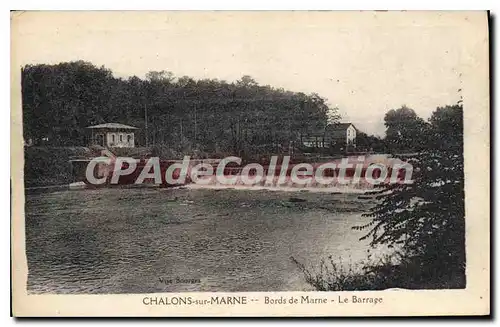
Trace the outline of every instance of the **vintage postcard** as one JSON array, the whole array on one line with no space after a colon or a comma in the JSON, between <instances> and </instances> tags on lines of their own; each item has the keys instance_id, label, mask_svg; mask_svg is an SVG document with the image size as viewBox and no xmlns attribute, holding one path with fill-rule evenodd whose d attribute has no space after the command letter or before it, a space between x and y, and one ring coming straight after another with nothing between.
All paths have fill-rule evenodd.
<instances>
[{"instance_id":1,"label":"vintage postcard","mask_svg":"<svg viewBox=\"0 0 500 327\"><path fill-rule=\"evenodd\" d=\"M487 11L371 12L300 11L262 12L188 12L178 11L110 12L20 11L11 13L12 311L14 316L152 316L175 317L226 316L401 316L490 315L490 212L489 19Z\"/></svg>"}]
</instances>

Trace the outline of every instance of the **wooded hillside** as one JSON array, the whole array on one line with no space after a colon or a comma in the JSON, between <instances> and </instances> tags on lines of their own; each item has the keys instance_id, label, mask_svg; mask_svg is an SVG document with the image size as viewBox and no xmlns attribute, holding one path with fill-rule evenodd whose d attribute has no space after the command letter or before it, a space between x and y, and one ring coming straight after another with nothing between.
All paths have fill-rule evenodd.
<instances>
[{"instance_id":1,"label":"wooded hillside","mask_svg":"<svg viewBox=\"0 0 500 327\"><path fill-rule=\"evenodd\" d=\"M134 76L127 79L113 77L112 71L104 67L97 67L88 62L78 61L53 65L28 65L22 68L22 83L24 138L36 145L65 146L81 146L86 144L86 126L108 122L116 122L135 126L140 129L136 138L139 146L166 145L176 150L195 149L207 152L256 153L267 148L288 147L289 142L298 140L299 134L324 127L328 121L338 120L337 110L328 107L326 100L317 94L308 94L260 85L248 75L233 83L213 79L196 80L188 76L176 77L170 72L149 72L144 80Z\"/></svg>"}]
</instances>

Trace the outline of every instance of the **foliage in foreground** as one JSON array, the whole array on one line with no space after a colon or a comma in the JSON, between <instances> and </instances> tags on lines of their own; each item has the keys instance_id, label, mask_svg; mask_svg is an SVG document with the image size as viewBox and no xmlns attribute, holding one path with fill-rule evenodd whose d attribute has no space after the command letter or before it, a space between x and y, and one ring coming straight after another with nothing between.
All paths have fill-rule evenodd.
<instances>
[{"instance_id":1,"label":"foliage in foreground","mask_svg":"<svg viewBox=\"0 0 500 327\"><path fill-rule=\"evenodd\" d=\"M364 216L372 218L370 223L353 228L368 231L362 239L371 239L370 246L385 245L391 247L396 247L402 251L403 257L402 269L409 267L414 278L425 280L431 285L445 281L465 287L465 211L463 141L463 109L460 104L437 109L432 115L428 124L416 133L424 145L422 150L408 158L408 162L413 166L413 183L381 185L379 189L370 193L378 200L377 204Z\"/></svg>"},{"instance_id":2,"label":"foliage in foreground","mask_svg":"<svg viewBox=\"0 0 500 327\"><path fill-rule=\"evenodd\" d=\"M368 231L361 239L369 239L371 247L382 246L397 249L397 258L374 263L367 263L357 270L343 268L332 260L321 262L318 271L311 270L294 260L304 274L307 282L319 290L348 290L398 288L464 288L466 283L465 272L465 211L463 141L463 109L460 104L437 109L426 124L420 119L415 123L407 121L416 118L408 108L402 108L405 118L386 122L387 130L394 130L387 136L393 143L403 145L418 139L420 148L418 153L412 155L406 159L413 167L412 184L384 184L368 194L377 200L377 204L363 215L372 219L367 223L352 229ZM397 117L399 112L395 111L390 114ZM405 137L405 133L412 136L410 140ZM408 123L412 132L408 132Z\"/></svg>"},{"instance_id":3,"label":"foliage in foreground","mask_svg":"<svg viewBox=\"0 0 500 327\"><path fill-rule=\"evenodd\" d=\"M383 290L392 288L413 289L452 289L463 288L465 284L465 275L462 274L456 275L451 278L445 275L429 279L423 271L419 269L419 263L412 260L400 252L385 256L375 261L365 262L355 265L351 261L346 265L343 264L342 259L336 260L330 255L327 260L322 260L317 267L307 267L292 256L291 259L303 274L307 283L319 291L351 291L374 290Z\"/></svg>"}]
</instances>

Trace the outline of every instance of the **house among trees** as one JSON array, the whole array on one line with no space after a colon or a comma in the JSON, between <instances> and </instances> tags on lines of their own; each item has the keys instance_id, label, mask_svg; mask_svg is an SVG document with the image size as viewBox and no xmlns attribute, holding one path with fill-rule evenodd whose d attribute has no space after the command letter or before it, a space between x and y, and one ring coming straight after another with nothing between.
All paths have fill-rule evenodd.
<instances>
[{"instance_id":1,"label":"house among trees","mask_svg":"<svg viewBox=\"0 0 500 327\"><path fill-rule=\"evenodd\" d=\"M352 123L337 123L328 125L323 129L301 136L301 141L304 146L318 148L328 148L345 149L343 150L351 149L356 147L356 138L357 130Z\"/></svg>"},{"instance_id":2,"label":"house among trees","mask_svg":"<svg viewBox=\"0 0 500 327\"><path fill-rule=\"evenodd\" d=\"M86 127L91 130L90 143L92 145L99 145L105 147L109 147L130 148L135 146L134 139L134 131L138 129L135 127L117 123L107 123L103 124Z\"/></svg>"}]
</instances>

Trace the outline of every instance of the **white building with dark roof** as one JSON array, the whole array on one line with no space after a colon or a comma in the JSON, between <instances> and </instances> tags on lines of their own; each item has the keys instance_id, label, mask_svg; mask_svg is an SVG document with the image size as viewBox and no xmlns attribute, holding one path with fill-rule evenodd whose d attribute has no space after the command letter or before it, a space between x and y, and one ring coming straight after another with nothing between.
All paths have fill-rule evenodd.
<instances>
[{"instance_id":1,"label":"white building with dark roof","mask_svg":"<svg viewBox=\"0 0 500 327\"><path fill-rule=\"evenodd\" d=\"M135 132L138 128L132 126L116 123L107 123L86 127L91 131L90 142L91 145L98 145L109 148L117 147L120 148L129 148L135 146Z\"/></svg>"},{"instance_id":2,"label":"white building with dark roof","mask_svg":"<svg viewBox=\"0 0 500 327\"><path fill-rule=\"evenodd\" d=\"M301 140L304 146L311 147L322 148L339 147L343 148L350 147L355 147L356 143L356 138L357 130L352 123L337 123L328 125L323 129L314 131L301 136Z\"/></svg>"}]
</instances>

